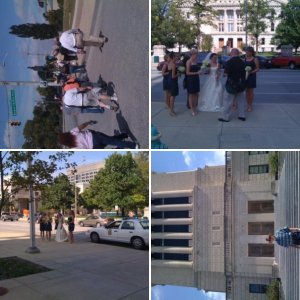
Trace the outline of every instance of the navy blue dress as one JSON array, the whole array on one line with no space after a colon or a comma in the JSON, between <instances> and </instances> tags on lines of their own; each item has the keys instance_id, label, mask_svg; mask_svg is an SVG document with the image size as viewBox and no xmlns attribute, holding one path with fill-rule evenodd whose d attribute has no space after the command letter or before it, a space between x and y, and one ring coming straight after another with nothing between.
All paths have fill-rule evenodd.
<instances>
[{"instance_id":1,"label":"navy blue dress","mask_svg":"<svg viewBox=\"0 0 300 300\"><path fill-rule=\"evenodd\" d=\"M189 94L193 94L201 92L200 91L200 82L199 75L187 75L187 91ZM199 66L196 64L190 66L190 72L198 72L199 70Z\"/></svg>"},{"instance_id":2,"label":"navy blue dress","mask_svg":"<svg viewBox=\"0 0 300 300\"><path fill-rule=\"evenodd\" d=\"M256 73L252 74L249 74L249 75L246 81L246 88L256 88ZM247 61L245 58L245 67L249 66L251 67L251 71L255 70L256 68L255 61L254 59L250 61Z\"/></svg>"},{"instance_id":3,"label":"navy blue dress","mask_svg":"<svg viewBox=\"0 0 300 300\"><path fill-rule=\"evenodd\" d=\"M179 93L178 80L177 76L176 78L172 78L172 70L168 70L169 74L168 72L168 86L171 96L176 97Z\"/></svg>"},{"instance_id":4,"label":"navy blue dress","mask_svg":"<svg viewBox=\"0 0 300 300\"><path fill-rule=\"evenodd\" d=\"M167 74L165 75L163 75L163 89L164 91L169 90L168 81L168 76L170 75Z\"/></svg>"}]
</instances>

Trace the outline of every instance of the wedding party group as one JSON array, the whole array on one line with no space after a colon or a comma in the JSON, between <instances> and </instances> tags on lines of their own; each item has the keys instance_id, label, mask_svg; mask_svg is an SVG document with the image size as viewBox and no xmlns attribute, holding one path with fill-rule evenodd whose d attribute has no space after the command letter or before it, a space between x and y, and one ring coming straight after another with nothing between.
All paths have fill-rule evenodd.
<instances>
[{"instance_id":1,"label":"wedding party group","mask_svg":"<svg viewBox=\"0 0 300 300\"><path fill-rule=\"evenodd\" d=\"M231 110L238 110L238 118L244 122L246 119L244 111L251 112L253 108L254 88L256 88L256 74L259 70L259 63L256 57L253 47L247 47L245 58L240 58L240 51L235 48L231 49L230 58L226 63L223 71L218 61L218 55L215 53L209 53L200 67L198 63L198 52L195 48L190 51L190 56L184 66L177 66L176 56L173 52L165 55L165 61L161 70L163 78L163 89L165 93L165 103L171 117L176 115L175 108L175 100L179 93L179 89L178 78L184 74L183 88L187 90L187 95L188 99L187 104L192 116L196 116L198 111L215 112L220 112L221 116L218 120L222 122L229 122ZM208 77L200 90L200 76L208 74ZM225 85L222 84L222 76L227 77ZM247 101L247 109L245 106Z\"/></svg>"},{"instance_id":2,"label":"wedding party group","mask_svg":"<svg viewBox=\"0 0 300 300\"><path fill-rule=\"evenodd\" d=\"M74 211L70 210L68 214L68 217L66 221L64 215L59 212L55 215L54 220L56 233L55 236L55 242L63 242L67 241L70 243L74 243L74 238L73 234L75 227L75 216ZM45 212L41 212L38 217L37 221L40 226L40 236L41 240L45 240L51 241L52 237L52 228L53 218L50 212L46 213ZM65 223L68 228L68 233L64 226Z\"/></svg>"}]
</instances>

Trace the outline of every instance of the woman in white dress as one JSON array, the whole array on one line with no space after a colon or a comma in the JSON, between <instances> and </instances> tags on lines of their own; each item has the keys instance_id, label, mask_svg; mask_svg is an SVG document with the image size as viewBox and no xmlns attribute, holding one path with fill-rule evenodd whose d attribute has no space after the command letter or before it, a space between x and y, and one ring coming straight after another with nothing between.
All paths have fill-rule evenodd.
<instances>
[{"instance_id":1,"label":"woman in white dress","mask_svg":"<svg viewBox=\"0 0 300 300\"><path fill-rule=\"evenodd\" d=\"M68 240L68 236L66 231L63 225L64 223L64 218L62 214L60 213L58 213L57 218L58 218L58 222L56 234L55 240L58 242L63 242L67 240Z\"/></svg>"},{"instance_id":2,"label":"woman in white dress","mask_svg":"<svg viewBox=\"0 0 300 300\"><path fill-rule=\"evenodd\" d=\"M200 91L200 111L216 112L220 110L222 105L223 91L223 86L221 80L221 72L220 67L218 63L218 55L212 52L209 56L209 74L207 79Z\"/></svg>"}]
</instances>

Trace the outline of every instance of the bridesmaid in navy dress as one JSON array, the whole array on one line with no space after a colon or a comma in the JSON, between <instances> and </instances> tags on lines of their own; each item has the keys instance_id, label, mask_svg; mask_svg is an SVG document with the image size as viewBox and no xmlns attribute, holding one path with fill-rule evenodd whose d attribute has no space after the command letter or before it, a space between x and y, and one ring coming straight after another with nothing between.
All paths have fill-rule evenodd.
<instances>
[{"instance_id":1,"label":"bridesmaid in navy dress","mask_svg":"<svg viewBox=\"0 0 300 300\"><path fill-rule=\"evenodd\" d=\"M196 49L192 49L191 52L191 58L187 61L186 65L187 85L187 89L189 101L189 106L191 109L192 116L196 116L197 112L198 101L200 89L200 78L199 80L200 70L197 61L198 52Z\"/></svg>"},{"instance_id":2,"label":"bridesmaid in navy dress","mask_svg":"<svg viewBox=\"0 0 300 300\"><path fill-rule=\"evenodd\" d=\"M170 94L169 101L169 107L168 105L169 110L169 114L172 116L176 116L176 114L174 110L174 105L176 96L179 94L178 79L179 74L178 74L175 61L175 55L173 52L169 54L168 67L168 80L169 96Z\"/></svg>"},{"instance_id":3,"label":"bridesmaid in navy dress","mask_svg":"<svg viewBox=\"0 0 300 300\"><path fill-rule=\"evenodd\" d=\"M257 58L255 58L255 52L253 48L254 47L248 47L246 48L245 67L249 66L250 68L251 66L251 70L246 81L246 96L248 108L247 109L248 112L251 112L252 110L254 94L254 88L256 88L256 74L259 70L259 63Z\"/></svg>"},{"instance_id":4,"label":"bridesmaid in navy dress","mask_svg":"<svg viewBox=\"0 0 300 300\"><path fill-rule=\"evenodd\" d=\"M168 82L168 74L169 76L168 69L168 59L169 55L167 53L164 57L164 60L165 62L162 68L163 82L163 89L165 96L165 102L167 110L169 106L169 96L168 89L169 91Z\"/></svg>"}]
</instances>

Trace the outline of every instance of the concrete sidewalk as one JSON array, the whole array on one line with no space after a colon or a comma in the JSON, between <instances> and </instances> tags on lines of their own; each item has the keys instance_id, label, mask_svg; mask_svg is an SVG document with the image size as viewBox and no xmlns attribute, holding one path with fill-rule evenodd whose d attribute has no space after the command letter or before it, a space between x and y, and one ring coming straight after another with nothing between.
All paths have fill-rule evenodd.
<instances>
[{"instance_id":1,"label":"concrete sidewalk","mask_svg":"<svg viewBox=\"0 0 300 300\"><path fill-rule=\"evenodd\" d=\"M25 249L30 245L29 240L16 236L15 238L1 239L0 244L0 257L16 256L42 265L51 269L52 271L5 280L0 280L0 286L6 288L10 291L5 295L0 298L4 300L66 300L70 299L75 300L90 299L115 300L113 299L132 300L148 299L149 291L148 287L149 283L148 275L149 269L148 251L138 251L126 246L125 247L107 244L93 244L87 240L72 244L66 243L60 243L37 240L37 246L42 252L38 254L29 254L25 253Z\"/></svg>"},{"instance_id":2,"label":"concrete sidewalk","mask_svg":"<svg viewBox=\"0 0 300 300\"><path fill-rule=\"evenodd\" d=\"M221 114L214 112L200 112L196 117L192 117L189 111L184 103L175 103L176 117L170 117L163 102L152 102L152 122L162 134L162 142L166 144L170 149L291 149L300 148L300 104L273 104L267 103L255 104L253 112L246 114L247 121L243 122L237 119L237 113L233 111L230 123L224 123L217 121Z\"/></svg>"}]
</instances>

